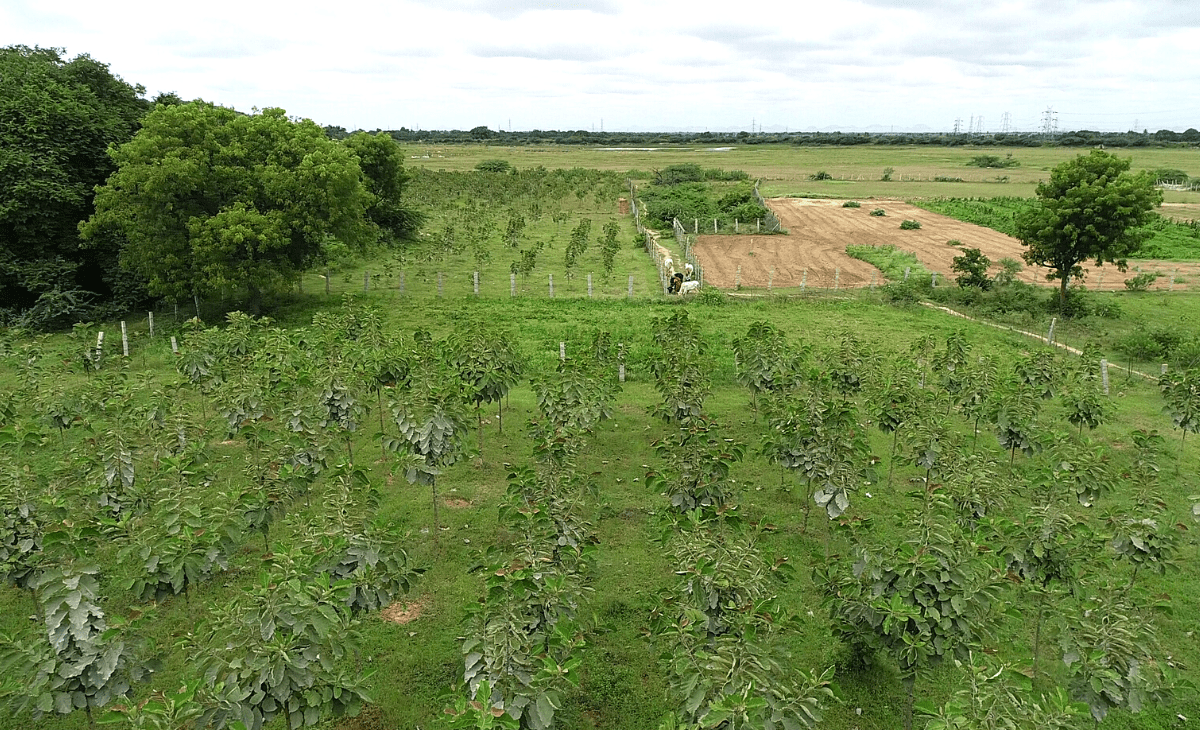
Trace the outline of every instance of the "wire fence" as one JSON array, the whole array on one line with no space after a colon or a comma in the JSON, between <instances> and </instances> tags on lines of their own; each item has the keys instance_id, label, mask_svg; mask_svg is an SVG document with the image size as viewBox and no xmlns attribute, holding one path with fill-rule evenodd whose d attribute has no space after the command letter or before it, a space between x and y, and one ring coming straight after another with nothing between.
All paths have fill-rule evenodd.
<instances>
[{"instance_id":1,"label":"wire fence","mask_svg":"<svg viewBox=\"0 0 1200 730\"><path fill-rule=\"evenodd\" d=\"M663 294L668 294L670 276L662 248L658 242L660 236L658 232L648 228L642 223L642 203L637 199L635 182L628 180L630 195L631 208L636 228L639 234L643 236L644 244L648 254L654 263L658 274Z\"/></svg>"},{"instance_id":2,"label":"wire fence","mask_svg":"<svg viewBox=\"0 0 1200 730\"><path fill-rule=\"evenodd\" d=\"M762 180L756 180L753 189L753 194L756 201L768 211L765 220L767 224L767 232L772 233L783 233L780 221L770 209L760 191L759 186Z\"/></svg>"}]
</instances>

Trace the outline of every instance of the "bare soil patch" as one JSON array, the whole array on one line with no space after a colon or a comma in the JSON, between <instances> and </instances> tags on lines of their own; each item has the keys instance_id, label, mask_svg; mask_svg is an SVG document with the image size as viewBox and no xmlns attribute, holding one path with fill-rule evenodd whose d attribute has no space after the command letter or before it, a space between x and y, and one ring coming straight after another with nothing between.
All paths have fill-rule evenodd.
<instances>
[{"instance_id":1,"label":"bare soil patch","mask_svg":"<svg viewBox=\"0 0 1200 730\"><path fill-rule=\"evenodd\" d=\"M445 500L445 506L452 508L465 508L471 506L471 502L465 499L457 498L453 498Z\"/></svg>"},{"instance_id":2,"label":"bare soil patch","mask_svg":"<svg viewBox=\"0 0 1200 730\"><path fill-rule=\"evenodd\" d=\"M415 620L421 616L428 605L428 599L423 597L415 601L409 602L396 601L381 610L380 616L383 620L400 625L405 625Z\"/></svg>"},{"instance_id":3,"label":"bare soil patch","mask_svg":"<svg viewBox=\"0 0 1200 730\"><path fill-rule=\"evenodd\" d=\"M995 263L1004 258L1020 259L1024 248L1018 240L997 231L936 214L897 200L867 200L858 208L841 208L843 200L778 198L766 201L790 234L781 236L754 236L700 235L694 250L702 265L706 283L722 288L734 288L740 266L740 284L751 287L799 287L803 281L810 287L826 289L837 288L855 288L869 285L873 276L882 284L882 275L871 265L846 255L846 245L890 245L915 254L923 266L945 278L952 277L951 262L966 248L978 248ZM1172 271L1185 281L1174 286L1176 290L1200 288L1200 263L1142 260L1131 263L1128 273L1120 273L1112 264L1095 270L1085 265L1085 284L1089 289L1124 290L1124 280L1134 275L1134 267L1164 273L1152 288L1169 289ZM1029 283L1051 286L1044 268L1026 267L1018 277ZM916 230L899 230L901 221L906 219L916 220L923 226ZM884 208L886 216L870 216L873 208ZM961 247L947 245L950 240L961 241Z\"/></svg>"}]
</instances>

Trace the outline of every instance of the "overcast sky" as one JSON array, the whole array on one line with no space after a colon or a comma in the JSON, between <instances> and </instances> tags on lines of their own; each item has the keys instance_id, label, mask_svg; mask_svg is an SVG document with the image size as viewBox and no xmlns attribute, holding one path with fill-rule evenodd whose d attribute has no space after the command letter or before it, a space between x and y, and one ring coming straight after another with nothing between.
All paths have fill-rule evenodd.
<instances>
[{"instance_id":1,"label":"overcast sky","mask_svg":"<svg viewBox=\"0 0 1200 730\"><path fill-rule=\"evenodd\" d=\"M642 0L580 0L554 3L535 0L408 0L288 3L218 0L190 3L77 0L0 0L0 43L64 47L70 56L87 52L129 82L237 108L280 106L291 114L353 129L468 129L477 125L508 129L721 130L906 130L951 131L955 124L988 131L1012 130L1035 131L1048 107L1055 109L1059 129L1200 129L1200 0L992 0L799 0L719 3Z\"/></svg>"}]
</instances>

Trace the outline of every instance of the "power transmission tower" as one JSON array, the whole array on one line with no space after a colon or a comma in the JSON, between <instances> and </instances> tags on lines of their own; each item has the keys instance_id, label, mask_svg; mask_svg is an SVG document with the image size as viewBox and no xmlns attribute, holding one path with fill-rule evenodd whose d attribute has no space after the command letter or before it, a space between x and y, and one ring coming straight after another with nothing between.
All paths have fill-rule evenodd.
<instances>
[{"instance_id":1,"label":"power transmission tower","mask_svg":"<svg viewBox=\"0 0 1200 730\"><path fill-rule=\"evenodd\" d=\"M1011 126L1011 112L1003 112L1001 119L1001 133L1009 133Z\"/></svg>"},{"instance_id":2,"label":"power transmission tower","mask_svg":"<svg viewBox=\"0 0 1200 730\"><path fill-rule=\"evenodd\" d=\"M1042 122L1041 126L1041 130L1044 135L1049 136L1056 134L1058 126L1057 113L1052 107L1049 107L1042 113L1041 118Z\"/></svg>"},{"instance_id":3,"label":"power transmission tower","mask_svg":"<svg viewBox=\"0 0 1200 730\"><path fill-rule=\"evenodd\" d=\"M954 124L953 134L957 135L961 133L962 122L962 118L956 118Z\"/></svg>"},{"instance_id":4,"label":"power transmission tower","mask_svg":"<svg viewBox=\"0 0 1200 730\"><path fill-rule=\"evenodd\" d=\"M973 114L969 120L968 135L973 135L975 132L975 118Z\"/></svg>"},{"instance_id":5,"label":"power transmission tower","mask_svg":"<svg viewBox=\"0 0 1200 730\"><path fill-rule=\"evenodd\" d=\"M976 134L981 136L984 132L984 116L979 116L976 120Z\"/></svg>"}]
</instances>

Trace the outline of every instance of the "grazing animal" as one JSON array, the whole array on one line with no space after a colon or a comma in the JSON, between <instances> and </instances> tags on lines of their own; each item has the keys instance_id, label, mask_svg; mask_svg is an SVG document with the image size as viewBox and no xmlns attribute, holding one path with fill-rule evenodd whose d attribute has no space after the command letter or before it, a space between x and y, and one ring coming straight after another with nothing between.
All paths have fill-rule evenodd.
<instances>
[{"instance_id":1,"label":"grazing animal","mask_svg":"<svg viewBox=\"0 0 1200 730\"><path fill-rule=\"evenodd\" d=\"M682 288L685 284L683 274L679 273L674 273L671 278L668 287L668 294L676 294L680 293Z\"/></svg>"},{"instance_id":2,"label":"grazing animal","mask_svg":"<svg viewBox=\"0 0 1200 730\"><path fill-rule=\"evenodd\" d=\"M681 295L698 292L701 285L699 281L687 281L682 283L680 293Z\"/></svg>"},{"instance_id":3,"label":"grazing animal","mask_svg":"<svg viewBox=\"0 0 1200 730\"><path fill-rule=\"evenodd\" d=\"M685 276L685 280L690 281L693 279L694 273L694 268L693 264L689 263L685 263L684 272Z\"/></svg>"}]
</instances>

